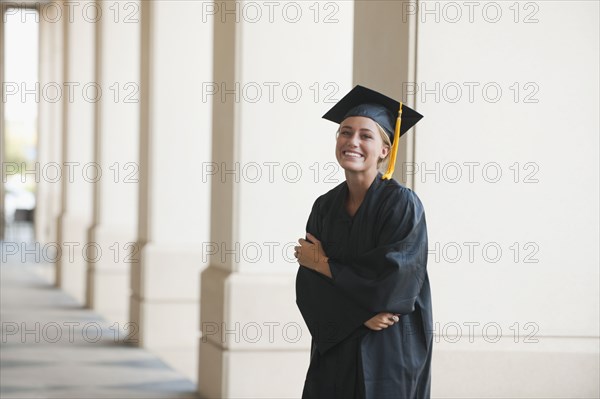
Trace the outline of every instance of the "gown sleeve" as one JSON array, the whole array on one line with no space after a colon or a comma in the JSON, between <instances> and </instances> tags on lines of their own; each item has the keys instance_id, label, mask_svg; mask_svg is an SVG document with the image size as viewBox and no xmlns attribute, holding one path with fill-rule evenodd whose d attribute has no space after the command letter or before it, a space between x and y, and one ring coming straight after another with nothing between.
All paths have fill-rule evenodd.
<instances>
[{"instance_id":1,"label":"gown sleeve","mask_svg":"<svg viewBox=\"0 0 600 399\"><path fill-rule=\"evenodd\" d=\"M422 287L427 276L426 268L428 251L426 221L422 203L413 191L403 187L395 190L382 205L384 207L380 217L375 221L376 225L372 234L377 234L377 244L375 248L353 259L351 263L345 265L336 259L329 259L333 284L344 292L363 308L373 312L390 312L404 314L413 312ZM365 231L369 231L369 226L364 226Z\"/></svg>"},{"instance_id":2,"label":"gown sleeve","mask_svg":"<svg viewBox=\"0 0 600 399\"><path fill-rule=\"evenodd\" d=\"M331 279L310 269L300 266L296 278L296 299L297 305L308 327L317 350L322 354L340 342L353 335L366 334L369 330L362 324L375 315L360 305L339 287L334 284ZM320 222L319 199L314 203L307 225L307 231L320 235Z\"/></svg>"}]
</instances>

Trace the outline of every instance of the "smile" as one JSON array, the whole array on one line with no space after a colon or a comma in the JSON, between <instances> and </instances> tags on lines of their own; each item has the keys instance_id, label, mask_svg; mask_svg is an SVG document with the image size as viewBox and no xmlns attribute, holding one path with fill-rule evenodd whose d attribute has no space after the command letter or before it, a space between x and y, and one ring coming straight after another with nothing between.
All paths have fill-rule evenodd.
<instances>
[{"instance_id":1,"label":"smile","mask_svg":"<svg viewBox=\"0 0 600 399\"><path fill-rule=\"evenodd\" d=\"M342 154L343 155L347 157L355 158L359 158L364 156L363 155L357 152L353 151L343 151Z\"/></svg>"}]
</instances>

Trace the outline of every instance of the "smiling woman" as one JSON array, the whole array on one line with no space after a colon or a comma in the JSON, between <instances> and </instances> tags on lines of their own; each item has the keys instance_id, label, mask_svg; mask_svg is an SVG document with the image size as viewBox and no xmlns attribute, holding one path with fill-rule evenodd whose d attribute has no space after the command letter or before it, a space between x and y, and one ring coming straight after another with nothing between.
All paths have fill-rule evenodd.
<instances>
[{"instance_id":1,"label":"smiling woman","mask_svg":"<svg viewBox=\"0 0 600 399\"><path fill-rule=\"evenodd\" d=\"M415 193L390 178L400 136L421 119L421 115L394 100L358 85L323 117L340 124L335 151L337 160L345 171L346 181L315 200L306 228L306 239L300 239L295 253L300 265L296 281L297 304L312 335L311 361L304 385L303 398L429 398L432 345L432 307L427 269L427 231L423 206ZM386 174L382 175L377 168L388 155L391 159ZM403 118L394 118L398 109Z\"/></svg>"}]
</instances>

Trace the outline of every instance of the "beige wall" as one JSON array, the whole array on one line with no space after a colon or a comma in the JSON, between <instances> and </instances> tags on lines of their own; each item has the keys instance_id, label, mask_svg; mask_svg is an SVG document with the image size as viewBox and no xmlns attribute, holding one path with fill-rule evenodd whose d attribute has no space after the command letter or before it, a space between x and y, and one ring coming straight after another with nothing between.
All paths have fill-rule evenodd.
<instances>
[{"instance_id":1,"label":"beige wall","mask_svg":"<svg viewBox=\"0 0 600 399\"><path fill-rule=\"evenodd\" d=\"M415 187L427 209L430 245L430 267L435 317L440 333L455 334L454 322L462 327L462 340L452 344L453 338L440 339L434 381L435 395L486 396L493 394L511 396L543 395L598 396L599 277L598 268L598 130L598 47L598 2L547 2L517 3L519 12L508 3L482 3L473 12L473 23L469 23L468 8L462 7L462 19L452 24L455 14L451 8L429 3L431 14L421 14L418 30L417 80L422 90L416 96L416 106L426 116L417 128ZM486 338L494 340L496 328L501 328L502 340L494 344L482 338L485 323L491 323ZM470 361L445 373L463 353ZM479 322L474 326L474 342L469 345L468 322ZM513 384L522 375L529 375L527 383ZM526 344L528 334L540 342ZM473 176L469 178L469 162L473 162ZM462 98L457 98L456 86L462 90ZM503 15L495 22L497 8ZM456 387L457 379L463 382L463 388ZM469 259L469 247L473 247L473 258ZM496 99L496 87L503 91ZM473 87L472 100L467 85Z\"/></svg>"}]
</instances>

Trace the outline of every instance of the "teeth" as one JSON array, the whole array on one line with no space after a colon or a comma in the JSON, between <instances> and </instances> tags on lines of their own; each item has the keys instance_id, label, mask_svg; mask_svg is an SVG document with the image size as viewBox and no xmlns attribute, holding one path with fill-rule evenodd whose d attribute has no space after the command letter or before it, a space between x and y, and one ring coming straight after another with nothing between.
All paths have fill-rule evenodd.
<instances>
[{"instance_id":1,"label":"teeth","mask_svg":"<svg viewBox=\"0 0 600 399\"><path fill-rule=\"evenodd\" d=\"M354 152L346 151L345 150L344 155L354 157L361 157L362 155L358 153Z\"/></svg>"}]
</instances>

